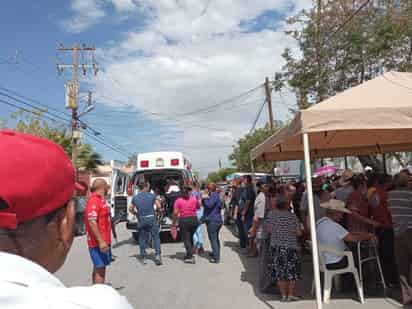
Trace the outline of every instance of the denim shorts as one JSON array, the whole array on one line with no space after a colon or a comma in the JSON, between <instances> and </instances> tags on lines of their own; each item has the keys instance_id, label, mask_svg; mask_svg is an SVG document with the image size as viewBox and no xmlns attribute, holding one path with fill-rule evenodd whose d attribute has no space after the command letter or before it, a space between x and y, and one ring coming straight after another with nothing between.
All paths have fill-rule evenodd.
<instances>
[{"instance_id":1,"label":"denim shorts","mask_svg":"<svg viewBox=\"0 0 412 309\"><path fill-rule=\"evenodd\" d=\"M94 266L94 268L103 268L111 264L112 259L112 255L111 248L105 253L101 252L99 248L97 247L93 247L95 248L89 248L89 252Z\"/></svg>"}]
</instances>

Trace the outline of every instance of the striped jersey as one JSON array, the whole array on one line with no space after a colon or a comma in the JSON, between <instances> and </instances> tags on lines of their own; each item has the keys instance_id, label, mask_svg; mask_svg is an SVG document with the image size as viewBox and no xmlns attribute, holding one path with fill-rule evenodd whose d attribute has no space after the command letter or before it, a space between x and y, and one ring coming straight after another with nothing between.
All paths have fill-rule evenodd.
<instances>
[{"instance_id":1,"label":"striped jersey","mask_svg":"<svg viewBox=\"0 0 412 309\"><path fill-rule=\"evenodd\" d=\"M412 191L406 190L393 190L388 193L388 207L391 212L392 216L395 235L399 235L408 229L412 229Z\"/></svg>"}]
</instances>

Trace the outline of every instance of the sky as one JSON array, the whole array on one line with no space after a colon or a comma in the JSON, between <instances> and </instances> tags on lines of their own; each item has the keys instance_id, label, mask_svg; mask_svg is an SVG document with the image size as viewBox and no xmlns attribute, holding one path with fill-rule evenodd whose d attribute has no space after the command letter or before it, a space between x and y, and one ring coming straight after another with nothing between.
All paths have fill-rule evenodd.
<instances>
[{"instance_id":1,"label":"sky","mask_svg":"<svg viewBox=\"0 0 412 309\"><path fill-rule=\"evenodd\" d=\"M44 0L34 1L17 0L4 2L0 11L0 22L2 37L0 41L0 86L65 113L65 82L71 79L72 73L68 68L58 75L55 64L71 64L71 53L55 51L59 44L69 47L76 43L96 46L95 58L100 70L96 76L90 72L85 76L81 75L81 97L85 98L88 91L92 91L95 109L81 119L98 132L105 143L122 148L122 155L84 135L82 141L92 143L105 160L127 161L126 154L156 151L182 151L190 158L194 167L204 175L217 169L220 159L224 167L230 167L228 157L236 140L250 131L259 109L264 101L263 87L250 91L263 83L265 76L273 77L284 65L281 55L285 47L295 48L295 42L286 35L286 18L311 5L310 0L70 0L60 1ZM276 119L286 120L291 117L287 110L296 104L292 95L286 93L284 97L273 93L273 106ZM16 109L0 103L0 117L9 115ZM261 128L269 120L265 107L256 126ZM80 62L91 63L91 54L80 56ZM81 109L87 104L82 100Z\"/></svg>"}]
</instances>

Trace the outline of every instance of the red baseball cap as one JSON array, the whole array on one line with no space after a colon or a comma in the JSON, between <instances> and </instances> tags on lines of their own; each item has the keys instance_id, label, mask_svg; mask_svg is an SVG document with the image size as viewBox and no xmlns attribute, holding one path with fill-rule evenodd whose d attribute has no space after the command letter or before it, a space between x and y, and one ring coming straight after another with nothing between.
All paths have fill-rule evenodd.
<instances>
[{"instance_id":1,"label":"red baseball cap","mask_svg":"<svg viewBox=\"0 0 412 309\"><path fill-rule=\"evenodd\" d=\"M49 213L65 205L72 197L76 187L75 178L75 170L69 158L60 146L46 139L9 130L0 130L0 203L0 228L16 229L18 224L26 222Z\"/></svg>"}]
</instances>

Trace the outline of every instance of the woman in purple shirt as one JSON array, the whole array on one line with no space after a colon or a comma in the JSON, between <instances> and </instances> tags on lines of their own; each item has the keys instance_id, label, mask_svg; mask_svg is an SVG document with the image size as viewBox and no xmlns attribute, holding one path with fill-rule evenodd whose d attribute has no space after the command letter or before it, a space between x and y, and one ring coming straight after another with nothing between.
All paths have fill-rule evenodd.
<instances>
[{"instance_id":1,"label":"woman in purple shirt","mask_svg":"<svg viewBox=\"0 0 412 309\"><path fill-rule=\"evenodd\" d=\"M202 203L204 207L204 211L203 220L206 223L209 240L212 248L212 252L210 262L213 263L220 263L220 246L219 233L223 223L221 212L222 207L222 203L219 196L218 192L216 192L216 184L212 183L208 183L207 189L202 196Z\"/></svg>"}]
</instances>

